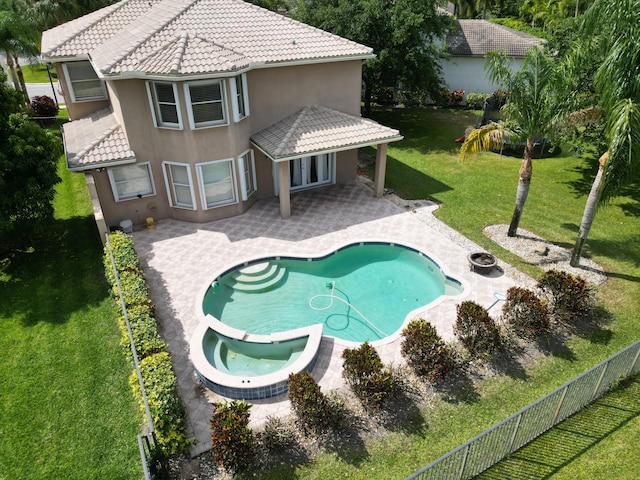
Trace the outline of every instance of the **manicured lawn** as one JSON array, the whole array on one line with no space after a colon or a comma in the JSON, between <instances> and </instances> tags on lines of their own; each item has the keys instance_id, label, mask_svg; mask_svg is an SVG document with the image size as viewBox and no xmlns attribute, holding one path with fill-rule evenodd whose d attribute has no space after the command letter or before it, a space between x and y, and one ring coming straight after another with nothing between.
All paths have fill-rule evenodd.
<instances>
[{"instance_id":1,"label":"manicured lawn","mask_svg":"<svg viewBox=\"0 0 640 480\"><path fill-rule=\"evenodd\" d=\"M29 65L21 65L22 70L25 81L25 83L49 83L49 78L46 66L45 64L31 64ZM54 67L51 67L52 79L54 83L58 80L54 76L55 72L56 72Z\"/></svg>"},{"instance_id":2,"label":"manicured lawn","mask_svg":"<svg viewBox=\"0 0 640 480\"><path fill-rule=\"evenodd\" d=\"M635 184L596 217L585 252L609 272L610 280L598 290L600 301L612 316L612 321L572 339L561 354L544 358L537 366L513 377L499 377L486 381L467 397L454 402L438 401L434 408L416 415L412 423L388 437L353 451L345 449L323 455L312 463L292 470L285 468L265 474L264 478L298 478L313 479L336 478L403 478L616 352L640 337L640 201L640 189ZM482 234L482 229L489 224L509 224L513 210L520 160L486 152L462 164L457 157L459 145L453 140L463 134L466 127L475 123L477 112L406 109L379 109L371 116L380 123L400 129L406 140L389 145L386 187L409 199L434 199L443 204L436 214L440 219L498 256L534 276L543 273L496 245ZM556 157L534 161L532 186L521 222L522 227L567 247L573 246L585 202L595 170L595 160L575 158L566 147ZM541 477L533 470L530 477L521 471L519 476L504 478L603 478L590 472L606 472L612 456L616 456L617 479L636 479L637 468L626 469L621 465L637 465L637 452L630 440L640 435L640 425L636 416L612 434L602 436L571 457L551 458ZM627 396L627 409L637 412L637 396Z\"/></svg>"},{"instance_id":3,"label":"manicured lawn","mask_svg":"<svg viewBox=\"0 0 640 480\"><path fill-rule=\"evenodd\" d=\"M59 186L55 203L56 219L45 240L35 243L31 251L12 254L1 262L0 278L0 479L116 479L141 479L142 473L136 440L140 419L127 380L131 368L121 351L115 311L109 298L101 260L101 245L92 217L83 175L69 173L61 162L59 172L65 181Z\"/></svg>"}]
</instances>

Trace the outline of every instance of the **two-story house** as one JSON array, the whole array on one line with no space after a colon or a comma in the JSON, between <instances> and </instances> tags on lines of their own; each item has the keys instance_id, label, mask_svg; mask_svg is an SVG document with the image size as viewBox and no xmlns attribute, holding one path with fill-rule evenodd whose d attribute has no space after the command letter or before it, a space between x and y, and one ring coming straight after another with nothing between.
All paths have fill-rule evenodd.
<instances>
[{"instance_id":1,"label":"two-story house","mask_svg":"<svg viewBox=\"0 0 640 480\"><path fill-rule=\"evenodd\" d=\"M243 214L257 199L279 196L281 217L291 216L290 194L298 190L346 182L356 178L358 147L378 145L374 195L383 195L387 143L403 138L397 131L360 117L361 62L372 57L372 49L239 0L124 0L42 33L42 58L55 64L71 121L62 127L68 169L86 173L99 228L106 231L128 218L137 226L149 218L203 222Z\"/></svg>"}]
</instances>

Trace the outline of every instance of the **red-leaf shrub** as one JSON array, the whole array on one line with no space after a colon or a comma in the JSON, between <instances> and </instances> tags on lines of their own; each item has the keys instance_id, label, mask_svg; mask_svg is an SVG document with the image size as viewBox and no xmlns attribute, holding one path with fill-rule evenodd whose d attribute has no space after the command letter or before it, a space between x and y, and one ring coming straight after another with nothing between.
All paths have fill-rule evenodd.
<instances>
[{"instance_id":1,"label":"red-leaf shrub","mask_svg":"<svg viewBox=\"0 0 640 480\"><path fill-rule=\"evenodd\" d=\"M484 355L491 355L502 349L502 341L499 329L484 307L472 301L466 301L457 306L457 318L453 328L454 334L467 350L472 357L476 357Z\"/></svg>"},{"instance_id":2,"label":"red-leaf shrub","mask_svg":"<svg viewBox=\"0 0 640 480\"><path fill-rule=\"evenodd\" d=\"M523 288L513 287L507 290L507 297L503 306L502 313L503 319L518 337L533 338L542 335L548 335L550 332L550 313L544 301L537 297L534 292Z\"/></svg>"},{"instance_id":3,"label":"red-leaf shrub","mask_svg":"<svg viewBox=\"0 0 640 480\"><path fill-rule=\"evenodd\" d=\"M452 351L439 335L436 329L427 321L423 319L417 319L410 322L402 332L403 339L401 346L401 353L415 373L433 384L442 381L455 369L456 363Z\"/></svg>"}]
</instances>

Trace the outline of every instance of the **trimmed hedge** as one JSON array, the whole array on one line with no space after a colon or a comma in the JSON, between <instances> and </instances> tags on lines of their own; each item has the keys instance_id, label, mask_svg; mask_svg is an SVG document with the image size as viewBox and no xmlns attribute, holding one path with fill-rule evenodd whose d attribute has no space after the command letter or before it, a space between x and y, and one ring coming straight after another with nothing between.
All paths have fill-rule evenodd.
<instances>
[{"instance_id":1,"label":"trimmed hedge","mask_svg":"<svg viewBox=\"0 0 640 480\"><path fill-rule=\"evenodd\" d=\"M176 388L177 381L173 371L170 357L166 349L166 344L158 334L156 321L153 311L153 307L132 238L123 232L117 231L109 234L109 240L119 279L135 346L140 362L140 368L159 446L167 456L187 448L189 444L186 433L185 411ZM105 245L103 260L106 276L111 286L111 292L121 314L118 321L122 337L120 342L124 349L125 354L131 357L130 342L123 313L110 255ZM146 414L136 371L135 369L128 380L144 415Z\"/></svg>"},{"instance_id":2,"label":"trimmed hedge","mask_svg":"<svg viewBox=\"0 0 640 480\"><path fill-rule=\"evenodd\" d=\"M161 352L144 359L139 363L149 407L153 421L159 445L166 455L172 455L188 446L186 434L185 410L177 393L177 381L173 371L170 357L167 352ZM129 376L129 383L139 403L142 413L146 414L136 370Z\"/></svg>"}]
</instances>

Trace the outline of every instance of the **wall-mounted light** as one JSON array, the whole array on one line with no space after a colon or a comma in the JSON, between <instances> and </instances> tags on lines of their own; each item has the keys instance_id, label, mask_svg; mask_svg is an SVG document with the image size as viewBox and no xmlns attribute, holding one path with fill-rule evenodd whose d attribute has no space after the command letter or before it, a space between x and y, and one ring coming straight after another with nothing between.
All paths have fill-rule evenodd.
<instances>
[{"instance_id":1,"label":"wall-mounted light","mask_svg":"<svg viewBox=\"0 0 640 480\"><path fill-rule=\"evenodd\" d=\"M103 167L99 167L101 168L97 168L94 170L98 173L100 173L104 171L106 169Z\"/></svg>"}]
</instances>

